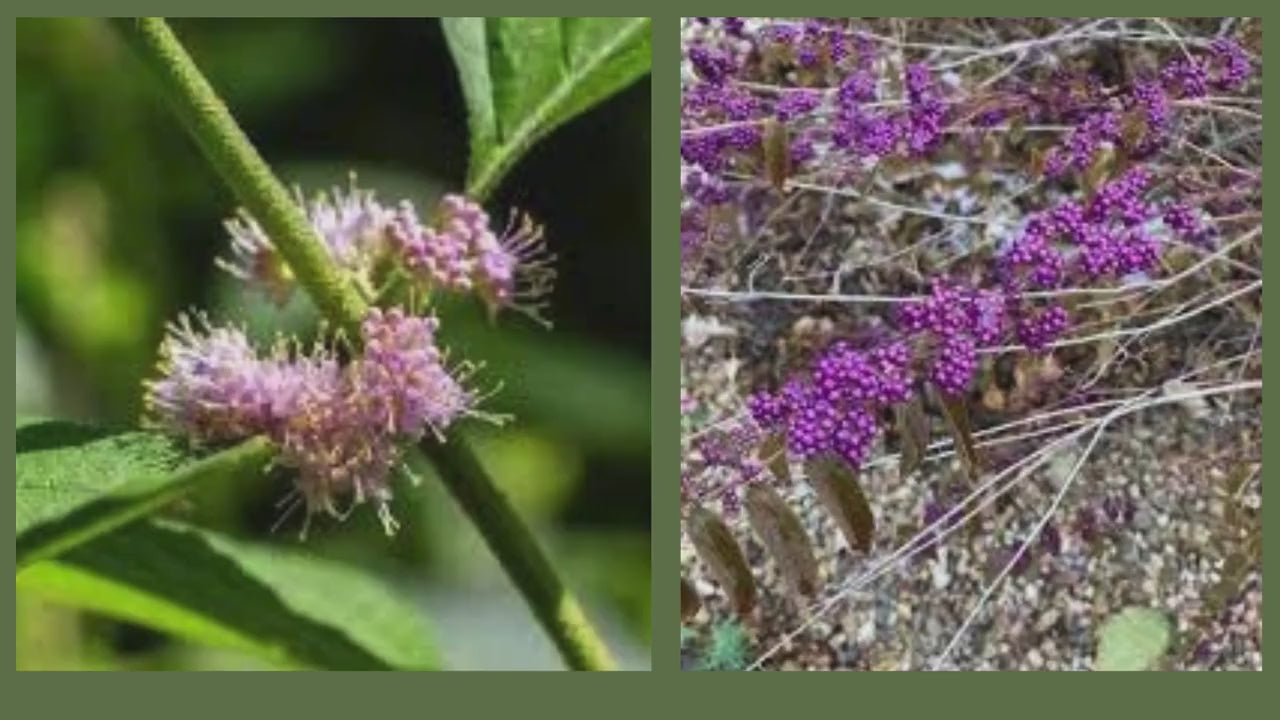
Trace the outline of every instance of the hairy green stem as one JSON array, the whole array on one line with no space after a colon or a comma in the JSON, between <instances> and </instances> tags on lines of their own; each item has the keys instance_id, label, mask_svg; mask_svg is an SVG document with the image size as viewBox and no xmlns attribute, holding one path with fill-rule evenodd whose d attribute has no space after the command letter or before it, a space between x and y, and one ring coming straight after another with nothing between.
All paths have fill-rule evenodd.
<instances>
[{"instance_id":1,"label":"hairy green stem","mask_svg":"<svg viewBox=\"0 0 1280 720\"><path fill-rule=\"evenodd\" d=\"M567 591L546 557L540 552L517 554L500 552L497 548L537 548L537 542L530 531L521 521L507 500L488 478L474 455L464 443L456 442L442 444L426 441L420 445L454 498L465 508L507 573L521 589L538 619L547 630L567 664L576 669L613 669L613 661L607 648L597 634L573 595Z\"/></svg>"},{"instance_id":2,"label":"hairy green stem","mask_svg":"<svg viewBox=\"0 0 1280 720\"><path fill-rule=\"evenodd\" d=\"M165 21L160 18L115 20L126 39L158 79L169 105L180 117L208 159L250 213L257 218L299 281L326 317L358 337L358 327L368 307L348 277L336 266L303 212L267 165ZM537 541L457 436L444 444L425 440L419 448L439 469L446 485L475 525L571 668L586 670L613 669L613 662L599 635L556 574Z\"/></svg>"}]
</instances>

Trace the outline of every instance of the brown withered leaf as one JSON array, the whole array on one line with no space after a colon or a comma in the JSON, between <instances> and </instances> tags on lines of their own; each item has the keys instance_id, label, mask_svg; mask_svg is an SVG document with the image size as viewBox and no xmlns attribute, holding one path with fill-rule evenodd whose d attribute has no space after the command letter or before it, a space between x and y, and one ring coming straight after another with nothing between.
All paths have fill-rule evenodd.
<instances>
[{"instance_id":1,"label":"brown withered leaf","mask_svg":"<svg viewBox=\"0 0 1280 720\"><path fill-rule=\"evenodd\" d=\"M899 468L902 477L907 477L921 466L928 443L928 425L920 395L914 395L908 402L898 405L895 410L897 417L897 429L900 440L901 454Z\"/></svg>"},{"instance_id":2,"label":"brown withered leaf","mask_svg":"<svg viewBox=\"0 0 1280 720\"><path fill-rule=\"evenodd\" d=\"M997 412L1004 410L1006 403L1005 393L994 383L989 383L983 392L982 399L983 406L992 411Z\"/></svg>"},{"instance_id":3,"label":"brown withered leaf","mask_svg":"<svg viewBox=\"0 0 1280 720\"><path fill-rule=\"evenodd\" d=\"M782 191L790 172L790 145L786 126L775 119L770 118L766 121L763 134L763 141L764 163L767 176L770 182L777 190Z\"/></svg>"},{"instance_id":4,"label":"brown withered leaf","mask_svg":"<svg viewBox=\"0 0 1280 720\"><path fill-rule=\"evenodd\" d=\"M934 388L950 431L955 442L956 449L971 481L976 481L980 473L981 465L980 459L972 437L972 430L966 400L962 397L950 397Z\"/></svg>"},{"instance_id":5,"label":"brown withered leaf","mask_svg":"<svg viewBox=\"0 0 1280 720\"><path fill-rule=\"evenodd\" d=\"M681 618L682 622L687 620L695 615L699 610L701 605L700 600L694 588L685 578L681 577L680 583L681 587Z\"/></svg>"},{"instance_id":6,"label":"brown withered leaf","mask_svg":"<svg viewBox=\"0 0 1280 720\"><path fill-rule=\"evenodd\" d=\"M1020 146L1026 138L1026 116L1020 114L1011 118L1009 122L1009 129L1006 138L1009 144L1015 147Z\"/></svg>"},{"instance_id":7,"label":"brown withered leaf","mask_svg":"<svg viewBox=\"0 0 1280 720\"><path fill-rule=\"evenodd\" d=\"M1030 151L1029 155L1030 159L1030 171L1034 177L1038 177L1043 174L1045 165L1047 158L1047 153L1046 149L1039 147L1033 147Z\"/></svg>"},{"instance_id":8,"label":"brown withered leaf","mask_svg":"<svg viewBox=\"0 0 1280 720\"><path fill-rule=\"evenodd\" d=\"M738 613L743 616L749 614L755 606L756 594L754 579L743 553L728 527L717 515L703 507L695 506L687 517L687 530L698 556L707 566L716 582L725 590Z\"/></svg>"},{"instance_id":9,"label":"brown withered leaf","mask_svg":"<svg viewBox=\"0 0 1280 720\"><path fill-rule=\"evenodd\" d=\"M1043 383L1051 383L1055 382L1061 378L1065 371L1058 362L1055 356L1050 352L1040 359L1038 371L1038 380Z\"/></svg>"},{"instance_id":10,"label":"brown withered leaf","mask_svg":"<svg viewBox=\"0 0 1280 720\"><path fill-rule=\"evenodd\" d=\"M866 553L871 549L875 530L875 517L852 469L842 460L828 457L811 460L806 467L809 480L823 504L835 518L850 548Z\"/></svg>"},{"instance_id":11,"label":"brown withered leaf","mask_svg":"<svg viewBox=\"0 0 1280 720\"><path fill-rule=\"evenodd\" d=\"M705 234L705 239L708 244L715 243L735 244L743 239L737 219L736 209L729 205L715 205L708 208L706 215L707 219Z\"/></svg>"},{"instance_id":12,"label":"brown withered leaf","mask_svg":"<svg viewBox=\"0 0 1280 720\"><path fill-rule=\"evenodd\" d=\"M1112 176L1116 159L1112 151L1104 148L1096 153L1088 168L1084 172L1081 179L1081 185L1085 193L1086 201L1091 200L1108 178Z\"/></svg>"},{"instance_id":13,"label":"brown withered leaf","mask_svg":"<svg viewBox=\"0 0 1280 720\"><path fill-rule=\"evenodd\" d=\"M751 526L767 551L777 564L784 580L792 592L806 597L814 595L818 589L819 567L811 544L799 519L781 497L768 485L761 483L750 484L745 493L744 506Z\"/></svg>"},{"instance_id":14,"label":"brown withered leaf","mask_svg":"<svg viewBox=\"0 0 1280 720\"><path fill-rule=\"evenodd\" d=\"M766 465L775 478L784 483L789 483L791 479L789 464L787 459L785 438L780 434L775 432L766 434L759 447L757 453L758 459Z\"/></svg>"}]
</instances>

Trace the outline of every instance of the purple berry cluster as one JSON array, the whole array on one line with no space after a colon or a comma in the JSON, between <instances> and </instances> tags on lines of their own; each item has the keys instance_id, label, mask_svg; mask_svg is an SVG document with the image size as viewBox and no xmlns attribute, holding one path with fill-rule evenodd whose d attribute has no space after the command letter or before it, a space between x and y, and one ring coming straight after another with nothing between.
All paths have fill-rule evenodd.
<instances>
[{"instance_id":1,"label":"purple berry cluster","mask_svg":"<svg viewBox=\"0 0 1280 720\"><path fill-rule=\"evenodd\" d=\"M477 397L447 365L435 342L435 318L408 316L397 307L387 311L374 308L364 320L361 330L363 354L344 364L321 346L308 353L293 351L281 344L265 355L254 350L241 329L211 326L204 318L195 324L186 316L172 326L160 349L160 376L147 383L146 404L150 423L200 444L233 442L262 434L272 439L281 451L276 463L297 470L296 488L308 511L340 515L337 500L348 497L352 505L375 502L389 532L396 527L387 507L391 497L389 475L401 458L401 448L431 431L439 434L460 417L475 414Z\"/></svg>"},{"instance_id":2,"label":"purple berry cluster","mask_svg":"<svg viewBox=\"0 0 1280 720\"><path fill-rule=\"evenodd\" d=\"M877 434L877 417L880 409L907 400L912 390L910 369L911 356L908 344L900 342L889 343L869 350L856 349L846 342L837 342L825 350L814 362L809 377L792 378L777 393L757 392L748 399L748 408L756 424L770 431L784 433L789 451L808 459L828 452L839 456L858 467L866 457Z\"/></svg>"},{"instance_id":3,"label":"purple berry cluster","mask_svg":"<svg viewBox=\"0 0 1280 720\"><path fill-rule=\"evenodd\" d=\"M1130 157L1147 158L1166 147L1174 129L1171 107L1174 101L1203 98L1213 89L1228 91L1240 90L1252 75L1252 65L1241 47L1229 38L1219 38L1200 56L1180 57L1170 60L1154 75L1137 77L1128 87L1107 90L1095 78L1085 81L1086 92L1079 96L1050 95L1056 101L1031 113L1042 121L1057 116L1074 124L1061 144L1051 149L1045 160L1044 171L1050 177L1060 177L1071 171L1082 172L1090 167L1103 147L1122 147Z\"/></svg>"},{"instance_id":4,"label":"purple berry cluster","mask_svg":"<svg viewBox=\"0 0 1280 720\"><path fill-rule=\"evenodd\" d=\"M1068 329L1070 319L1065 307L1050 299L1032 299L1027 292L1060 289L1070 282L1093 283L1154 270L1161 248L1149 225L1163 219L1167 230L1183 234L1198 227L1185 215L1190 210L1175 203L1164 211L1144 198L1151 180L1148 171L1136 166L1105 185L1086 204L1068 200L1030 218L1021 234L999 256L992 276L977 283L957 283L935 276L928 296L900 305L894 316L894 333L875 347L857 350L844 341L834 343L811 363L808 373L787 381L778 392L759 391L748 397L748 410L756 426L785 434L789 451L804 459L831 452L857 467L862 464L879 432L880 410L908 400L923 379L928 381L946 396L964 396L978 371L978 350L1015 339L1032 351L1044 351Z\"/></svg>"},{"instance_id":5,"label":"purple berry cluster","mask_svg":"<svg viewBox=\"0 0 1280 720\"><path fill-rule=\"evenodd\" d=\"M722 506L727 513L733 514L737 512L740 499L737 493L738 488L759 478L764 471L764 465L756 452L763 438L758 426L747 423L738 423L725 430L715 430L702 435L694 444L696 454L692 461L685 464L685 471L682 477L682 497L689 499L701 497L696 479L717 468L726 471L726 481L722 486L724 490L720 495Z\"/></svg>"},{"instance_id":6,"label":"purple berry cluster","mask_svg":"<svg viewBox=\"0 0 1280 720\"><path fill-rule=\"evenodd\" d=\"M967 389L977 368L977 350L979 346L992 344L1004 336L1008 323L1008 301L1001 292L989 290L978 290L936 278L931 282L931 294L922 300L903 304L898 310L895 318L898 329L929 359L928 377L945 395L961 395Z\"/></svg>"},{"instance_id":7,"label":"purple berry cluster","mask_svg":"<svg viewBox=\"0 0 1280 720\"><path fill-rule=\"evenodd\" d=\"M883 411L930 384L946 397L964 397L972 386L982 353L1011 343L1042 353L1069 331L1072 319L1058 291L1137 279L1155 272L1171 238L1206 244L1213 234L1199 205L1211 191L1192 196L1184 183L1140 162L1169 147L1183 112L1214 91L1237 91L1255 78L1249 55L1229 38L1168 50L1164 66L1114 82L1058 64L1047 77L1035 70L971 89L934 56L929 64L914 61L913 51L857 29L855 22L831 19L697 18L685 31L686 66L683 74L681 247L686 276L694 274L702 243L737 223L749 233L770 213L756 202L766 184L761 168L763 128L770 122L785 125L791 144L791 173L824 173L820 182L842 188L858 183L880 160L949 160L948 131L963 143L959 120L990 128L1002 122L1070 126L1033 167L1052 180L1075 172L1088 180L1083 194L1061 197L1006 239L988 266L965 264L964 276L931 278L927 296L899 305L880 340L863 347L837 341L775 391L758 391L747 399L752 426L785 436L788 451L803 458L830 453L861 466L876 438ZM1053 182L1049 195L1065 189Z\"/></svg>"}]
</instances>

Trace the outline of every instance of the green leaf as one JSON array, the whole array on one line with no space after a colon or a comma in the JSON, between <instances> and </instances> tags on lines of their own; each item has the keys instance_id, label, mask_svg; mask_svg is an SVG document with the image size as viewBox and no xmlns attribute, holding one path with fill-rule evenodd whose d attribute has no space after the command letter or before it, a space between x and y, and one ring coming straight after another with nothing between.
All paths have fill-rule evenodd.
<instances>
[{"instance_id":1,"label":"green leaf","mask_svg":"<svg viewBox=\"0 0 1280 720\"><path fill-rule=\"evenodd\" d=\"M706 671L741 671L747 666L747 656L750 649L750 638L745 628L736 620L725 620L715 625L712 630L710 645L699 669Z\"/></svg>"},{"instance_id":2,"label":"green leaf","mask_svg":"<svg viewBox=\"0 0 1280 720\"><path fill-rule=\"evenodd\" d=\"M271 458L272 448L266 439L256 439L203 458L196 457L177 442L160 434L135 431L121 432L62 421L39 421L18 426L16 433L16 552L18 568L53 556L163 507L196 484L262 471Z\"/></svg>"},{"instance_id":3,"label":"green leaf","mask_svg":"<svg viewBox=\"0 0 1280 720\"><path fill-rule=\"evenodd\" d=\"M152 520L131 524L66 552L57 559L36 563L17 574L17 589L38 593L51 600L146 625L198 643L241 650L285 666L334 669L436 669L439 664L429 630L418 612L398 599L391 588L353 568L278 548L244 542L178 523Z\"/></svg>"},{"instance_id":4,"label":"green leaf","mask_svg":"<svg viewBox=\"0 0 1280 720\"><path fill-rule=\"evenodd\" d=\"M481 199L494 189L501 178L532 145L559 125L612 95L648 72L650 64L650 18L446 18L441 20L445 37L456 64L463 93L468 106L471 156L468 175L468 194Z\"/></svg>"},{"instance_id":5,"label":"green leaf","mask_svg":"<svg viewBox=\"0 0 1280 720\"><path fill-rule=\"evenodd\" d=\"M1167 650L1171 640L1171 629L1167 617L1158 611L1141 607L1128 607L1108 618L1099 631L1099 645L1095 666L1096 670L1138 671L1151 669Z\"/></svg>"}]
</instances>

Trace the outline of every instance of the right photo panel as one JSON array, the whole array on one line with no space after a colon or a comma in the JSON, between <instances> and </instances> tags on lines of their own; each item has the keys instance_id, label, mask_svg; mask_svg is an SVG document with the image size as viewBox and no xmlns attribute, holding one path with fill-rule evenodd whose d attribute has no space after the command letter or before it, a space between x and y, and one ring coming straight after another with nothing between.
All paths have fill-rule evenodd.
<instances>
[{"instance_id":1,"label":"right photo panel","mask_svg":"<svg viewBox=\"0 0 1280 720\"><path fill-rule=\"evenodd\" d=\"M697 18L681 19L681 667L685 670L1262 670L1262 24L1259 18Z\"/></svg>"}]
</instances>

